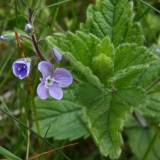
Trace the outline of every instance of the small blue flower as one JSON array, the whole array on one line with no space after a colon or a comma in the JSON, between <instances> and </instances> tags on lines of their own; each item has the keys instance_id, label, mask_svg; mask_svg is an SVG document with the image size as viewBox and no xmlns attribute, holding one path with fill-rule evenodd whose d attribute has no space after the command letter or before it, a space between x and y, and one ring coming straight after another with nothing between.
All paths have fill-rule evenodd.
<instances>
[{"instance_id":1,"label":"small blue flower","mask_svg":"<svg viewBox=\"0 0 160 160\"><path fill-rule=\"evenodd\" d=\"M160 52L160 48L157 48L157 51Z\"/></svg>"},{"instance_id":2,"label":"small blue flower","mask_svg":"<svg viewBox=\"0 0 160 160\"><path fill-rule=\"evenodd\" d=\"M22 58L14 62L12 66L13 72L14 75L20 79L22 79L28 76L29 75L30 67L30 59Z\"/></svg>"},{"instance_id":3,"label":"small blue flower","mask_svg":"<svg viewBox=\"0 0 160 160\"><path fill-rule=\"evenodd\" d=\"M67 87L68 86L73 82L73 78L70 72L63 68L56 68L56 69L53 74L52 71L52 64L50 62L46 61L43 61L38 64L38 68L42 74L44 76L39 80L41 81L37 88L37 92L38 96L42 99L46 99L49 95L49 94L54 98L60 100L63 96L63 92L61 88Z\"/></svg>"},{"instance_id":4,"label":"small blue flower","mask_svg":"<svg viewBox=\"0 0 160 160\"><path fill-rule=\"evenodd\" d=\"M62 58L62 54L61 54L54 48L52 48L54 53L55 60L58 64L59 62Z\"/></svg>"}]
</instances>

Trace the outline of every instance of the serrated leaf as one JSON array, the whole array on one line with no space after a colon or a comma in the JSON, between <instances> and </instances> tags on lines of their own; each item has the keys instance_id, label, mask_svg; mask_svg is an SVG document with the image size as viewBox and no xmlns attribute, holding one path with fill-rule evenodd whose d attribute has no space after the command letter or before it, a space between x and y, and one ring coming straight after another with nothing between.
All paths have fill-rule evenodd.
<instances>
[{"instance_id":1,"label":"serrated leaf","mask_svg":"<svg viewBox=\"0 0 160 160\"><path fill-rule=\"evenodd\" d=\"M101 81L105 83L105 82L111 73L113 72L114 68L114 64L110 57L108 57L104 54L101 54L99 55L93 59L92 66L93 73L98 76Z\"/></svg>"},{"instance_id":2,"label":"serrated leaf","mask_svg":"<svg viewBox=\"0 0 160 160\"><path fill-rule=\"evenodd\" d=\"M9 151L4 148L0 146L0 154L7 158L9 160L22 160L22 159L16 156Z\"/></svg>"},{"instance_id":3,"label":"serrated leaf","mask_svg":"<svg viewBox=\"0 0 160 160\"><path fill-rule=\"evenodd\" d=\"M136 65L138 66L133 66L129 67L126 69L121 70L115 73L113 77L109 78L108 82L108 86L118 89L119 88L124 88L129 86L138 75L142 73L145 69L149 67L148 65Z\"/></svg>"},{"instance_id":4,"label":"serrated leaf","mask_svg":"<svg viewBox=\"0 0 160 160\"><path fill-rule=\"evenodd\" d=\"M149 97L149 103L146 108L142 108L140 109L142 113L142 114L154 116L160 116L160 82L159 84L160 78L160 64L158 60L158 63L157 63L146 70L141 74L135 82L134 85L137 85L145 89L146 89L148 97Z\"/></svg>"},{"instance_id":5,"label":"serrated leaf","mask_svg":"<svg viewBox=\"0 0 160 160\"><path fill-rule=\"evenodd\" d=\"M81 32L76 32L76 34L70 33L72 32L67 32L67 34L65 35L58 33L59 34L54 34L54 37L50 36L46 38L47 43L52 47L56 48L59 52L69 59L71 64L72 65L76 75L81 79L82 77L94 85L101 87L102 85L97 77L94 75L89 67L91 67L92 63L92 59L96 53L96 48L97 46L101 41L97 38L91 34L89 35L87 35Z\"/></svg>"},{"instance_id":6,"label":"serrated leaf","mask_svg":"<svg viewBox=\"0 0 160 160\"><path fill-rule=\"evenodd\" d=\"M140 25L137 23L132 25L132 21L133 13L132 14L133 7L133 3L126 0L98 0L95 6L91 5L88 7L87 14L87 20L86 24L81 24L81 30L86 33L92 33L101 39L102 39L107 36L109 36L111 40L115 47L123 43L129 42L130 43L136 43L140 45L142 45L143 41L143 38Z\"/></svg>"},{"instance_id":7,"label":"serrated leaf","mask_svg":"<svg viewBox=\"0 0 160 160\"><path fill-rule=\"evenodd\" d=\"M124 69L131 66L142 65L140 64L146 65L150 65L155 63L158 59L158 57L153 54L149 53L145 47L138 46L135 44L124 44L120 46L116 49L115 56L115 66L114 71L116 72L120 70Z\"/></svg>"},{"instance_id":8,"label":"serrated leaf","mask_svg":"<svg viewBox=\"0 0 160 160\"><path fill-rule=\"evenodd\" d=\"M148 147L149 146L151 145L151 142L157 130L155 127L145 128L141 128L137 126L136 128L131 128L125 131L129 139L129 144L132 151L134 155L136 160L142 160L144 155L145 154ZM147 159L150 160L156 160L160 159L160 154L159 150L160 146L160 138L158 138L155 143L152 150L150 152Z\"/></svg>"},{"instance_id":9,"label":"serrated leaf","mask_svg":"<svg viewBox=\"0 0 160 160\"><path fill-rule=\"evenodd\" d=\"M102 53L106 55L108 57L112 59L110 60L114 60L115 53L114 52L114 47L112 43L111 45L110 38L108 37L106 37L102 40L101 45L100 43L97 47L97 55L101 54Z\"/></svg>"},{"instance_id":10,"label":"serrated leaf","mask_svg":"<svg viewBox=\"0 0 160 160\"><path fill-rule=\"evenodd\" d=\"M84 110L85 116L88 121L91 132L96 142L100 149L100 151L104 156L108 156L108 154L111 159L117 159L119 156L121 152L121 147L123 143L123 141L121 135L121 131L123 126L123 122L127 116L129 114L130 114L133 108L136 107L142 106L146 104L146 96L143 90L139 88L130 88L122 89L112 93L107 92L106 89L102 90L90 85L86 84L87 85L80 85L80 87L76 90L75 95L75 96L77 100L84 108Z\"/></svg>"},{"instance_id":11,"label":"serrated leaf","mask_svg":"<svg viewBox=\"0 0 160 160\"><path fill-rule=\"evenodd\" d=\"M89 136L89 134L85 126L87 123L83 116L83 112L81 107L76 104L72 101L73 97L73 94L71 90L69 91L64 91L64 96L62 100L58 101L52 98L49 98L45 101L38 98L39 97L35 98L35 103L37 111L38 119L41 132L42 136L44 136L49 126L51 125L51 126L47 134L47 137L54 137L54 139L65 139L70 138L68 139L73 140L79 138L83 136L85 137Z\"/></svg>"}]
</instances>

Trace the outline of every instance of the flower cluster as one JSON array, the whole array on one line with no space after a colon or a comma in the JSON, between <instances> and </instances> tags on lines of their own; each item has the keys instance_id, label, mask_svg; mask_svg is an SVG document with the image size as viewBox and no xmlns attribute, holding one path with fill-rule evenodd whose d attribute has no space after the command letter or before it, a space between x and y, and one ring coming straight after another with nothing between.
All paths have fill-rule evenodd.
<instances>
[{"instance_id":1,"label":"flower cluster","mask_svg":"<svg viewBox=\"0 0 160 160\"><path fill-rule=\"evenodd\" d=\"M46 99L49 95L58 100L60 100L63 96L63 92L61 88L67 87L73 82L73 78L70 72L63 68L56 68L54 72L52 72L52 69L53 67L51 63L47 61L41 61L38 65L38 69L42 74L42 78L40 78L40 83L37 88L37 92L38 96L42 99ZM12 66L13 72L14 75L19 78L22 79L28 76L29 75L31 60L27 58L22 58L14 62ZM58 61L61 60L62 56L56 49L53 49L56 62L60 62Z\"/></svg>"}]
</instances>

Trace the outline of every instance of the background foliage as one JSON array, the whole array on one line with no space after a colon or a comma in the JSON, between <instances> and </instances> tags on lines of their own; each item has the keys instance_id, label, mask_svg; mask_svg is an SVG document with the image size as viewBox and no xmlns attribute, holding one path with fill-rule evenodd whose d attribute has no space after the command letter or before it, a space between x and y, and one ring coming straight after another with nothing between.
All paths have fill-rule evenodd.
<instances>
[{"instance_id":1,"label":"background foliage","mask_svg":"<svg viewBox=\"0 0 160 160\"><path fill-rule=\"evenodd\" d=\"M115 52L120 53L125 50L129 52L136 50L140 52L146 49L135 45L117 47L120 43L133 41L142 46L144 38L144 45L148 47L147 55L151 52L159 57L159 53L156 50L159 45L159 29L160 25L158 19L159 14L139 1L134 1L134 13L133 26L131 21L133 15L129 13L130 19L128 25L132 31L136 31L138 38L133 37L128 33L129 38L123 39L116 38L120 35L108 32L112 26L108 22L105 26L103 34L99 31L95 29L97 25L93 25L90 19L101 21L104 17L99 12L98 7L90 7L87 13L87 18L85 13L87 8L90 3L95 4L95 0L85 1L76 0L73 2L69 1L60 4L58 15L54 24L54 32L61 32L56 34L53 41L51 36L47 38L47 43L66 50L61 49L62 53L68 52L68 56L73 66L79 70L77 77L84 82L91 83L88 87L84 83L75 95L80 104L84 106L85 114L87 118L94 133L92 138L89 137L90 131L88 127L86 119L84 119L80 105L75 105L75 99L69 97L74 97L72 91L76 85L74 84L67 90L64 91L65 95L61 103L52 99L48 99L44 102L36 98L35 103L43 137L48 129L47 125L51 122L59 123L59 126L51 126L47 134L48 140L56 147L64 146L78 141L78 145L67 147L62 149L63 153L72 159L81 159L85 160L100 159L110 159L100 155L99 150L94 143L102 143L103 148L105 144L103 139L99 139L96 129L92 128L92 125L98 126L103 124L91 124L95 116L90 114L96 104L100 104L100 101L104 101L97 110L105 111L106 104L110 99L110 95L107 95L107 99L97 100L91 106L87 103L91 98L86 99L87 95L95 97L106 95L105 91L95 88L101 85L102 81L106 87L113 85L117 88L122 88L126 87L132 83L131 93L129 89L127 94L123 89L119 91L132 98L143 100L147 105L146 109L140 108L128 118L124 125L124 129L122 133L124 143L122 147L122 153L119 159L142 159L156 132L160 118L159 117L159 86L158 82L152 89L148 88L153 81L159 78L159 63L155 64L148 69L148 61L155 61L154 56L147 61L146 65L139 65L140 62L132 63L140 66L123 70L130 78L136 74L132 69L139 75L144 69L145 70L132 84L134 77L128 80L128 77L124 77L121 70L126 68L127 64L122 67L119 63L119 56L117 59L115 70L116 76L112 75L113 70L112 61ZM29 93L29 87L26 79L21 81L13 76L11 67L13 62L20 57L19 50L15 42L7 43L0 43L0 103L0 107L4 108L14 115L24 123L32 127L34 119L31 115L32 110L30 101L28 97ZM30 157L38 154L42 152L40 146L37 148L38 139L33 135L28 140L28 131L20 125L19 125L0 111L0 145L19 157L25 160L26 152L26 145L29 140L29 153ZM16 9L16 1L9 0L5 2L0 1L0 30L1 34L9 30L13 31L15 27L23 29L27 22ZM46 36L57 8L57 6L48 7L54 2L48 0L42 3L42 8L46 6L39 14L35 22L37 36L40 40ZM84 59L83 55L77 58L77 52L81 53L84 52L83 47L75 49L72 58L69 53L69 48L60 45L65 45L62 43L56 43L59 41L67 43L71 46L76 44L72 43L73 39L78 37L78 43L81 43L88 38L87 43L86 51L95 52L95 56L93 61L87 61L91 58L89 53ZM32 64L31 77L33 83L33 87L35 95L37 85L39 81L40 74L37 70L37 66L38 60L34 60ZM99 54L92 45L101 41L92 35L85 37L84 33L75 31L79 29L87 34L90 32L94 34L102 40L107 33L111 41L107 38L103 40L99 47ZM158 138L148 158L154 160L158 160L160 155L157 149L159 148L159 140ZM41 159L64 159L64 157L56 152L47 154ZM96 66L107 56L101 53L105 50L110 50L107 61L106 66ZM26 56L32 56L32 50L30 45L25 42L23 46L25 51ZM121 101L113 92L111 101L119 106L123 112ZM53 56L50 50L47 50L46 44L42 44L41 48L49 57L52 62L54 62ZM135 86L139 86L145 89L151 103L147 103L142 90L134 88ZM104 80L107 78L103 72L101 72L102 68L109 68L110 76L109 82ZM61 63L61 67L71 68L68 60L64 59ZM157 1L148 1L148 3L159 9L160 5ZM120 136L115 147L122 145L122 139ZM43 152L51 149L46 143ZM95 73L91 76L90 71L86 66L91 68ZM125 22L126 17L122 15L122 19L119 23ZM45 104L52 112L46 112ZM64 119L63 127L58 119ZM140 21L143 30L141 30L137 21ZM116 33L118 29L119 24L114 26ZM82 65L77 65L77 60L84 63ZM128 109L130 113L132 107L125 105ZM130 13L133 11L129 8L126 12ZM65 36L61 34L71 30ZM134 99L132 106L137 106ZM121 117L126 117L126 110ZM92 15L93 9L98 13ZM54 0L55 4L62 1ZM146 38L141 36L142 31ZM113 106L112 110L118 113ZM113 159L115 154L109 156ZM108 49L103 43L107 43ZM94 75L100 78L100 82ZM114 127L112 130L114 135L115 130ZM118 75L122 75L121 77L117 79ZM117 149L117 156L119 153L119 149ZM86 78L89 73L90 78ZM102 116L102 121L106 118ZM116 123L120 123L119 118ZM73 70L72 73L78 73ZM120 4L116 6L120 8ZM96 135L99 140L96 140ZM124 33L118 33L121 35Z\"/></svg>"}]
</instances>

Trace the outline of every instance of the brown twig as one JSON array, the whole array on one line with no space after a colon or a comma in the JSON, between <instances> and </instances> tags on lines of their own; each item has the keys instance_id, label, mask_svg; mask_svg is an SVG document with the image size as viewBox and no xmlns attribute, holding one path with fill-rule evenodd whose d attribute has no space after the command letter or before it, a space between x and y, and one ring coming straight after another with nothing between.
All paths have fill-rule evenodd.
<instances>
[{"instance_id":1,"label":"brown twig","mask_svg":"<svg viewBox=\"0 0 160 160\"><path fill-rule=\"evenodd\" d=\"M71 144L61 147L60 147L56 149L45 152L42 153L38 155L32 157L27 160L32 160L43 155L54 152L57 150L70 146L77 145L79 143L73 143L75 144Z\"/></svg>"}]
</instances>

